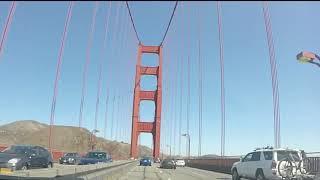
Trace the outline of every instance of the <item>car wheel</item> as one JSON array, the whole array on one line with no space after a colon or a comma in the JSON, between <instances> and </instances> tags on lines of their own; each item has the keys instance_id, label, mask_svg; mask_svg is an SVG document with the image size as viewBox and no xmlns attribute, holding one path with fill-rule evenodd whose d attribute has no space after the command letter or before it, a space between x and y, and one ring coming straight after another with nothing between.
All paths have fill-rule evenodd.
<instances>
[{"instance_id":1,"label":"car wheel","mask_svg":"<svg viewBox=\"0 0 320 180\"><path fill-rule=\"evenodd\" d=\"M265 180L264 174L263 174L262 170L258 170L256 174L256 179L259 180Z\"/></svg>"},{"instance_id":2,"label":"car wheel","mask_svg":"<svg viewBox=\"0 0 320 180\"><path fill-rule=\"evenodd\" d=\"M232 174L232 180L240 180L240 178L238 174L237 170L234 170Z\"/></svg>"},{"instance_id":3,"label":"car wheel","mask_svg":"<svg viewBox=\"0 0 320 180\"><path fill-rule=\"evenodd\" d=\"M28 170L29 169L27 164L24 164L21 168L21 170Z\"/></svg>"}]
</instances>

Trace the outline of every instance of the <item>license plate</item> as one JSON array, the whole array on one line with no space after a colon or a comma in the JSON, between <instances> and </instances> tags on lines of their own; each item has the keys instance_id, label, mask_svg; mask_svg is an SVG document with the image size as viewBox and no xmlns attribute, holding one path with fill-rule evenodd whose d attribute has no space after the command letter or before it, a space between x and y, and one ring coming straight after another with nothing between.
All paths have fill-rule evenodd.
<instances>
[{"instance_id":1,"label":"license plate","mask_svg":"<svg viewBox=\"0 0 320 180\"><path fill-rule=\"evenodd\" d=\"M11 169L7 168L0 168L0 173L3 174L11 174L12 173Z\"/></svg>"}]
</instances>

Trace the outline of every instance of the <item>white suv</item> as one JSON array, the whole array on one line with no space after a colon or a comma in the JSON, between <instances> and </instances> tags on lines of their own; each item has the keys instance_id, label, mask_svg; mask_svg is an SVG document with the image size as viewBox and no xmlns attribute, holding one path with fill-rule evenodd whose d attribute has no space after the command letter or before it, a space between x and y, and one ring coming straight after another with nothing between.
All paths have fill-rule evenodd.
<instances>
[{"instance_id":1,"label":"white suv","mask_svg":"<svg viewBox=\"0 0 320 180\"><path fill-rule=\"evenodd\" d=\"M284 174L288 173L288 166L284 167L287 162L285 159L289 158L292 164L289 168L290 172L289 173L294 175L298 175L305 172L299 171L297 167L299 166L303 167L303 165L300 151L296 150L284 149L277 149L267 148L265 149L258 149L252 152L248 153L245 157L240 159L240 162L234 163L231 169L232 177L233 180L238 180L243 177L243 178L266 179L282 179ZM295 166L297 168L291 168ZM281 174L278 173L281 172Z\"/></svg>"},{"instance_id":2,"label":"white suv","mask_svg":"<svg viewBox=\"0 0 320 180\"><path fill-rule=\"evenodd\" d=\"M183 159L179 159L175 161L176 165L176 166L181 167L185 167L185 161Z\"/></svg>"}]
</instances>

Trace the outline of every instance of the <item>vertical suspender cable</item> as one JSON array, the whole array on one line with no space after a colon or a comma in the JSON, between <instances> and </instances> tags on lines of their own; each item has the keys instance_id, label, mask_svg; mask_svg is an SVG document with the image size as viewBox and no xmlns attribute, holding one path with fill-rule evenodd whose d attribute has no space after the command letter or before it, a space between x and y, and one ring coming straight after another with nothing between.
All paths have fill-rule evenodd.
<instances>
[{"instance_id":1,"label":"vertical suspender cable","mask_svg":"<svg viewBox=\"0 0 320 180\"><path fill-rule=\"evenodd\" d=\"M279 93L278 83L277 74L277 63L275 58L275 54L273 38L272 34L271 23L270 15L269 13L268 2L263 2L263 11L267 37L268 42L269 54L269 60L271 68L272 85L273 91L273 95L274 115L274 135L275 147L278 148L281 146L280 141L280 122Z\"/></svg>"},{"instance_id":2,"label":"vertical suspender cable","mask_svg":"<svg viewBox=\"0 0 320 180\"><path fill-rule=\"evenodd\" d=\"M220 67L221 88L220 92L221 90L221 157L224 157L225 155L225 94L224 75L224 58L223 39L222 23L221 12L221 6L220 1L217 1L216 5L217 9L218 20L219 40Z\"/></svg>"},{"instance_id":3,"label":"vertical suspender cable","mask_svg":"<svg viewBox=\"0 0 320 180\"><path fill-rule=\"evenodd\" d=\"M176 136L177 130L176 132L177 126L177 114L178 116L177 109L178 103L177 101L178 97L177 99L178 91L178 76L175 76L174 93L174 125L173 123L174 128L172 129L174 129L173 134L174 141L173 142L173 154L175 157L176 153ZM179 72L179 64L177 60L176 63L176 69L178 69L177 71Z\"/></svg>"},{"instance_id":4,"label":"vertical suspender cable","mask_svg":"<svg viewBox=\"0 0 320 180\"><path fill-rule=\"evenodd\" d=\"M104 132L104 137L106 140L107 136L106 138L107 134L107 127L108 113L108 107L109 95L109 91L107 88L106 106L105 113L105 117Z\"/></svg>"},{"instance_id":5,"label":"vertical suspender cable","mask_svg":"<svg viewBox=\"0 0 320 180\"><path fill-rule=\"evenodd\" d=\"M187 133L189 137L187 138L190 138L189 125L190 127L189 123L190 125L190 72L191 74L190 69L190 56L188 56L188 90L187 105ZM190 153L190 149L188 148L187 153L188 153L188 160L190 157L189 158ZM188 142L188 146L189 147L190 147L189 140Z\"/></svg>"},{"instance_id":6,"label":"vertical suspender cable","mask_svg":"<svg viewBox=\"0 0 320 180\"><path fill-rule=\"evenodd\" d=\"M86 58L85 65L83 73L82 82L82 93L80 106L79 121L79 127L83 126L82 125L83 117L83 107L85 99L85 92L87 80L87 76L88 68L90 61L90 53L92 44L93 36L95 28L95 24L97 11L99 3L96 0L95 5L93 12L91 27L91 32L90 30L89 36L86 53ZM96 122L94 126L95 130L97 128Z\"/></svg>"},{"instance_id":7,"label":"vertical suspender cable","mask_svg":"<svg viewBox=\"0 0 320 180\"><path fill-rule=\"evenodd\" d=\"M99 69L99 77L98 81L97 96L96 103L95 120L95 129L97 129L98 114L99 110L99 105L101 90L102 79L103 61L104 58L102 58L104 56L102 55L101 59L100 58ZM104 53L106 50L106 44L108 33L110 12L111 12L111 1L109 1L109 6L106 18L105 29L104 39L103 43L102 54L104 54Z\"/></svg>"},{"instance_id":8,"label":"vertical suspender cable","mask_svg":"<svg viewBox=\"0 0 320 180\"><path fill-rule=\"evenodd\" d=\"M110 137L111 141L113 138L113 130L114 116L115 103L115 99L116 95L114 93L113 97L112 108L112 113L111 124L110 128L111 126L111 128L110 134L111 132Z\"/></svg>"},{"instance_id":9,"label":"vertical suspender cable","mask_svg":"<svg viewBox=\"0 0 320 180\"><path fill-rule=\"evenodd\" d=\"M198 7L198 26L198 33L199 37L198 42L198 54L199 78L199 143L198 152L198 156L201 156L202 136L202 69L201 52L201 32L200 11Z\"/></svg>"},{"instance_id":10,"label":"vertical suspender cable","mask_svg":"<svg viewBox=\"0 0 320 180\"><path fill-rule=\"evenodd\" d=\"M183 40L184 40L183 36L183 32L179 33L181 34L180 39L181 37L181 67L180 72L181 70L180 79L180 107L179 130L179 149L179 154L181 157L181 146L182 128L182 116L183 106L182 102L183 94L183 57L184 53L183 48L184 48L184 44ZM183 24L183 19L182 2L180 3L181 7L181 21L182 25L180 26L182 31L183 29L184 31Z\"/></svg>"},{"instance_id":11,"label":"vertical suspender cable","mask_svg":"<svg viewBox=\"0 0 320 180\"><path fill-rule=\"evenodd\" d=\"M118 125L119 121L118 123L119 119L119 116L120 102L121 99L120 98L121 96L119 92L119 95L117 97L117 112L115 122L115 139L117 142L118 138Z\"/></svg>"},{"instance_id":12,"label":"vertical suspender cable","mask_svg":"<svg viewBox=\"0 0 320 180\"><path fill-rule=\"evenodd\" d=\"M1 37L0 44L0 56L2 51L2 50L4 46L4 43L7 37L9 29L10 24L11 26L12 18L13 18L16 6L16 1L12 1L6 21L3 32Z\"/></svg>"},{"instance_id":13,"label":"vertical suspender cable","mask_svg":"<svg viewBox=\"0 0 320 180\"><path fill-rule=\"evenodd\" d=\"M182 97L183 89L183 61L181 58L181 67L180 71L181 75L180 84L181 88L180 86L180 112L179 127L179 154L181 157L181 144L182 128L182 101L183 95Z\"/></svg>"},{"instance_id":14,"label":"vertical suspender cable","mask_svg":"<svg viewBox=\"0 0 320 180\"><path fill-rule=\"evenodd\" d=\"M55 115L56 99L58 92L58 82L60 78L61 67L62 63L62 59L64 48L65 42L67 35L69 25L72 13L72 10L74 2L71 1L69 4L67 15L64 27L63 35L62 36L61 43L58 56L58 60L56 68L55 80L54 85L54 91L53 95L51 108L50 123L48 141L48 146L51 152L52 144L52 132L54 121Z\"/></svg>"}]
</instances>

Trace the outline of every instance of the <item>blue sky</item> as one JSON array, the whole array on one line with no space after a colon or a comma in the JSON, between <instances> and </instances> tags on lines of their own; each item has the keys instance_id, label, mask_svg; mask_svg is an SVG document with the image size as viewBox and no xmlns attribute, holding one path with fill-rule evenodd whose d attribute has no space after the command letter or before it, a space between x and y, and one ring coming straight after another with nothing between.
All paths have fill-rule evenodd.
<instances>
[{"instance_id":1,"label":"blue sky","mask_svg":"<svg viewBox=\"0 0 320 180\"><path fill-rule=\"evenodd\" d=\"M226 155L244 154L254 148L273 144L273 120L272 91L268 50L261 2L222 2L222 17L224 45L226 104ZM164 44L162 139L163 149L169 143L170 126L180 121L180 68L183 60L182 131L186 130L187 94L187 58L190 57L191 67L191 95L190 118L191 154L198 155L198 120L199 106L198 83L199 79L198 66L198 42L200 28L201 57L203 68L203 111L202 154L220 154L220 79L217 19L215 2L184 2L179 5ZM0 80L1 84L0 97L0 124L23 119L32 119L49 124L50 111L55 70L62 32L68 6L68 2L19 2L15 14L4 49L0 57ZM320 144L314 143L319 136L320 113L318 109L320 98L320 69L309 64L299 64L294 57L301 49L319 53L319 32L320 26L318 22L320 2L270 2L270 10L278 67L281 122L281 142L283 147L299 148L308 151L319 151ZM109 2L100 2L97 16L86 90L83 126L89 129L94 127L95 106L97 90L99 61L103 60L103 80L102 93L100 98L98 126L101 131L98 135L103 136L107 94L109 94L107 117L107 139L111 138L111 123L113 116L114 130L120 133L112 137L128 142L131 129L132 93L137 49L137 41L124 3L112 2L109 32L106 51L102 49L104 32L104 24ZM59 90L57 101L55 124L77 126L80 106L82 73L86 56L86 49L90 28L94 2L76 2L74 7L64 53L61 78L59 82ZM175 2L130 2L132 13L140 38L145 45L158 45L161 41ZM141 119L151 120L154 114L152 102L141 102ZM10 2L0 2L0 29L2 33ZM142 86L148 89L155 89L154 78L147 77L142 80ZM178 154L179 136L177 129L170 143ZM144 55L143 62L147 65L155 65L156 56ZM143 134L140 139L142 144L150 146L152 143L150 134ZM185 139L181 138L181 152L185 155ZM174 90L178 91L177 95L173 95Z\"/></svg>"}]
</instances>

